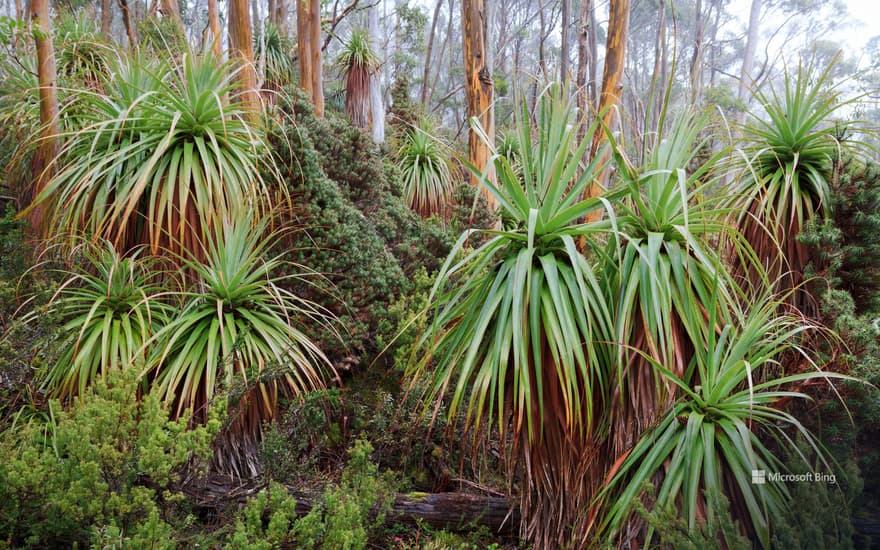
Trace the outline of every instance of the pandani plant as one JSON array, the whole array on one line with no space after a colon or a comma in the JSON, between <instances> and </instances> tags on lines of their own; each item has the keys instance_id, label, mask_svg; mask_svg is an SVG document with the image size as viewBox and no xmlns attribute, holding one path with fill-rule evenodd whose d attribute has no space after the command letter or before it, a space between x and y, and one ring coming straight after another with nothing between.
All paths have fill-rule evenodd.
<instances>
[{"instance_id":1,"label":"pandani plant","mask_svg":"<svg viewBox=\"0 0 880 550\"><path fill-rule=\"evenodd\" d=\"M575 246L578 237L605 231L608 223L581 225L577 223L588 212L602 207L602 199L579 200L598 168L596 161L580 170L579 162L590 140L579 142L568 99L553 95L559 91L555 87L542 93L534 126L525 106L518 114L519 166L516 171L505 156L496 154L491 159L497 174L497 185L483 177L481 181L497 199L511 223L509 229L498 231L471 229L461 235L441 269L429 298L433 318L415 348L422 359L414 363L412 375L429 378L427 401L439 403L449 394L448 415L464 414L466 426L475 434L484 429L496 429L524 476L521 492L522 534L539 547L556 547L566 543L580 510L586 509L592 500L590 463L594 456L599 420L607 404L601 399L612 383L592 345L610 339L609 315L594 268ZM474 250L466 250L466 244L484 232L490 239ZM598 130L595 123L587 135Z\"/></svg>"},{"instance_id":2,"label":"pandani plant","mask_svg":"<svg viewBox=\"0 0 880 550\"><path fill-rule=\"evenodd\" d=\"M267 212L272 198L258 168L266 160L260 151L260 137L249 125L234 96L231 78L232 68L206 55L186 54L178 65L137 56L119 58L100 89L84 92L76 107L81 126L62 138L66 141L57 162L57 172L34 202L48 204L47 233L109 240L122 254L146 244L151 255L166 251L171 258L202 254L214 229L243 209Z\"/></svg>"},{"instance_id":3,"label":"pandani plant","mask_svg":"<svg viewBox=\"0 0 880 550\"><path fill-rule=\"evenodd\" d=\"M433 214L442 215L450 201L454 184L449 166L449 147L439 135L439 129L428 119L422 119L419 123L408 129L403 138L403 143L398 152L398 166L402 172L403 182L403 197L410 207L425 218Z\"/></svg>"},{"instance_id":4,"label":"pandani plant","mask_svg":"<svg viewBox=\"0 0 880 550\"><path fill-rule=\"evenodd\" d=\"M744 142L742 148L746 161L735 198L738 225L741 232L751 245L776 290L789 296L788 304L813 317L817 315L817 305L804 286L804 270L811 261L808 246L797 239L809 220L827 218L831 204L831 185L843 149L852 146L839 140L840 126L832 118L851 101L842 101L838 88L832 84L833 62L822 71L812 63L800 62L795 74L786 71L781 85L756 89L753 94L762 111L751 114L749 122L743 127ZM738 274L755 282L756 273L749 265L739 262L737 266Z\"/></svg>"},{"instance_id":5,"label":"pandani plant","mask_svg":"<svg viewBox=\"0 0 880 550\"><path fill-rule=\"evenodd\" d=\"M612 186L601 196L582 199L583 192L600 171L601 150L587 166L579 163L599 123L594 123L579 142L571 103L552 85L540 96L533 123L525 105L517 117L518 162L515 170L505 154L492 155L497 185L481 174L481 183L496 197L508 223L502 230L468 230L457 242L437 276L423 333L414 350L410 373L415 380L428 378L426 399L437 415L442 401L449 416L462 415L472 438L495 431L500 439L511 472L520 472L521 533L536 548L583 547L596 544L652 543L653 532L633 513L635 498L645 502L645 484L657 484L657 505L672 506L690 522L705 521L706 495L718 490L731 504L731 512L759 542L765 545L772 511L785 504L781 481L757 489L744 486L745 474L762 467L782 469L768 449L792 447L783 425L805 432L796 419L780 407L790 398L800 396L785 385L814 377L835 377L820 371L785 376L776 365L782 355L797 348L802 334L814 328L797 316L780 316L774 294L761 300L739 285L725 261L727 242L743 262L761 263L733 224L730 207L718 193L722 152L702 163L693 162L703 119L687 115L679 118L649 152L645 166L633 168L609 131L607 141L616 170ZM583 223L587 212L604 209L605 220ZM465 248L476 232L489 238L476 249ZM767 436L777 436L774 446L764 443Z\"/></svg>"},{"instance_id":6,"label":"pandani plant","mask_svg":"<svg viewBox=\"0 0 880 550\"><path fill-rule=\"evenodd\" d=\"M367 32L362 29L355 29L351 34L337 58L336 63L345 80L345 106L353 125L362 129L368 128L371 122L370 99L370 86L373 75L379 66L379 59L369 39Z\"/></svg>"}]
</instances>

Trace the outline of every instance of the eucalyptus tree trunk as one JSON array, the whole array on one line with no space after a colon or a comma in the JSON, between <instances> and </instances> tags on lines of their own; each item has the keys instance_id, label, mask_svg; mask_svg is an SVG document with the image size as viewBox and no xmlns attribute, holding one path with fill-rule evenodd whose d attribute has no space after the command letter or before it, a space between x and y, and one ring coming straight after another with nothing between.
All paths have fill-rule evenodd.
<instances>
[{"instance_id":1,"label":"eucalyptus tree trunk","mask_svg":"<svg viewBox=\"0 0 880 550\"><path fill-rule=\"evenodd\" d=\"M622 86L621 82L625 66L625 50L627 38L630 2L626 0L610 0L608 30L606 44L606 51L599 107L599 112L603 118L603 124L612 131L617 118L616 107L620 101ZM603 184L607 183L610 172L606 169L598 180L592 182L587 192L587 196L591 197L600 195L603 191ZM591 155L595 156L606 137L604 131L597 131L591 144ZM601 216L601 210L596 210L587 215L587 221L597 221Z\"/></svg>"},{"instance_id":2,"label":"eucalyptus tree trunk","mask_svg":"<svg viewBox=\"0 0 880 550\"><path fill-rule=\"evenodd\" d=\"M491 73L487 64L486 40L487 22L484 0L462 0L462 20L463 52L465 75L466 114L469 120L474 117L479 121L489 140L494 140L493 83ZM469 162L479 170L490 170L490 178L492 177L491 168L488 164L489 156L489 147L473 129L469 129ZM496 210L497 200L484 186L481 190L486 197L491 210ZM478 176L471 174L471 180L474 185L478 184Z\"/></svg>"},{"instance_id":3,"label":"eucalyptus tree trunk","mask_svg":"<svg viewBox=\"0 0 880 550\"><path fill-rule=\"evenodd\" d=\"M443 2L443 0L437 0L434 9L426 50L422 85L420 101L423 106L427 107L429 83L430 76L431 60L437 25Z\"/></svg>"},{"instance_id":4,"label":"eucalyptus tree trunk","mask_svg":"<svg viewBox=\"0 0 880 550\"><path fill-rule=\"evenodd\" d=\"M130 48L133 49L137 47L138 41L135 18L129 5L128 0L118 0L122 12L124 25Z\"/></svg>"},{"instance_id":5,"label":"eucalyptus tree trunk","mask_svg":"<svg viewBox=\"0 0 880 550\"><path fill-rule=\"evenodd\" d=\"M209 25L212 41L211 47L214 55L219 60L222 56L222 46L221 42L222 38L221 34L219 14L217 0L207 0L208 8L208 15Z\"/></svg>"},{"instance_id":6,"label":"eucalyptus tree trunk","mask_svg":"<svg viewBox=\"0 0 880 550\"><path fill-rule=\"evenodd\" d=\"M745 101L748 89L751 84L755 53L757 45L760 22L760 16L762 9L762 0L752 0L750 12L749 24L745 49L738 91L738 97L741 101Z\"/></svg>"},{"instance_id":7,"label":"eucalyptus tree trunk","mask_svg":"<svg viewBox=\"0 0 880 550\"><path fill-rule=\"evenodd\" d=\"M372 136L375 143L380 144L384 142L385 138L385 115L382 98L381 89L381 70L377 67L372 69L373 73L370 83L370 103ZM380 55L380 50L378 46L381 40L379 32L379 19L378 6L377 4L370 7L368 15L368 27L370 42L377 55Z\"/></svg>"},{"instance_id":8,"label":"eucalyptus tree trunk","mask_svg":"<svg viewBox=\"0 0 880 550\"><path fill-rule=\"evenodd\" d=\"M570 77L569 72L570 43L569 28L571 24L571 16L570 12L571 6L570 0L561 0L561 35L560 58L560 62L559 66L560 70L560 82L564 85L568 82Z\"/></svg>"},{"instance_id":9,"label":"eucalyptus tree trunk","mask_svg":"<svg viewBox=\"0 0 880 550\"><path fill-rule=\"evenodd\" d=\"M111 0L101 0L101 34L105 39L109 39L111 36L111 31L112 15L111 8L112 4ZM16 1L20 3L20 0Z\"/></svg>"},{"instance_id":10,"label":"eucalyptus tree trunk","mask_svg":"<svg viewBox=\"0 0 880 550\"><path fill-rule=\"evenodd\" d=\"M287 18L287 4L285 0L276 0L275 5L274 16L270 12L270 17L273 17L274 23L282 36L286 36L288 31Z\"/></svg>"},{"instance_id":11,"label":"eucalyptus tree trunk","mask_svg":"<svg viewBox=\"0 0 880 550\"><path fill-rule=\"evenodd\" d=\"M250 112L251 120L256 120L259 107L259 100L256 90L256 76L254 64L253 39L250 21L248 0L229 0L229 48L230 58L235 59L239 68L238 73L238 85L242 106Z\"/></svg>"},{"instance_id":12,"label":"eucalyptus tree trunk","mask_svg":"<svg viewBox=\"0 0 880 550\"><path fill-rule=\"evenodd\" d=\"M701 0L696 0L695 7L695 32L694 47L690 70L691 98L691 104L696 106L699 102L702 86L703 46L703 27L702 4Z\"/></svg>"},{"instance_id":13,"label":"eucalyptus tree trunk","mask_svg":"<svg viewBox=\"0 0 880 550\"><path fill-rule=\"evenodd\" d=\"M324 111L324 103L322 81L320 0L297 0L297 34L300 70L300 84L309 96L314 108L316 117L323 117Z\"/></svg>"},{"instance_id":14,"label":"eucalyptus tree trunk","mask_svg":"<svg viewBox=\"0 0 880 550\"><path fill-rule=\"evenodd\" d=\"M577 104L581 126L579 133L580 139L584 136L588 120L593 113L595 98L596 100L595 85L596 49L597 50L594 14L594 4L592 0L582 0L581 3L578 24L578 62L576 78L577 98Z\"/></svg>"},{"instance_id":15,"label":"eucalyptus tree trunk","mask_svg":"<svg viewBox=\"0 0 880 550\"><path fill-rule=\"evenodd\" d=\"M34 33L38 68L39 98L41 131L39 146L32 165L35 182L33 197L37 197L51 177L52 161L57 157L59 149L59 105L57 95L57 74L52 39L48 0L31 0L30 13L32 28L40 31ZM35 229L41 226L43 219L43 207L37 207L30 211L28 218L31 225Z\"/></svg>"},{"instance_id":16,"label":"eucalyptus tree trunk","mask_svg":"<svg viewBox=\"0 0 880 550\"><path fill-rule=\"evenodd\" d=\"M666 32L666 0L659 0L658 11L658 28L655 46L655 55L652 79L652 93L648 100L651 102L651 125L650 130L656 132L660 121L660 113L663 107L664 99L666 92L668 73L668 58Z\"/></svg>"}]
</instances>

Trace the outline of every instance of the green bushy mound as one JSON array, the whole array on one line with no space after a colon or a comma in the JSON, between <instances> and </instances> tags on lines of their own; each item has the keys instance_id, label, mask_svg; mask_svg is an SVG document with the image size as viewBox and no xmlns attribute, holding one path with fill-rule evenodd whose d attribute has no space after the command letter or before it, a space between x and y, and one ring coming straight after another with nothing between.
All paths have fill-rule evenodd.
<instances>
[{"instance_id":1,"label":"green bushy mound","mask_svg":"<svg viewBox=\"0 0 880 550\"><path fill-rule=\"evenodd\" d=\"M272 133L271 141L282 177L292 196L294 221L298 229L284 243L291 259L323 275L323 279L297 289L303 296L321 303L339 318L344 328L343 343L319 327L314 327L323 349L339 367L367 361L375 350L375 329L387 315L387 308L394 298L409 291L412 277L421 266L432 272L451 246L452 238L446 227L434 220L423 221L402 202L397 170L384 160L368 135L339 118L316 119L306 99L298 89L291 89L289 98L281 109L285 117Z\"/></svg>"},{"instance_id":2,"label":"green bushy mound","mask_svg":"<svg viewBox=\"0 0 880 550\"><path fill-rule=\"evenodd\" d=\"M0 539L16 547L74 547L90 544L97 546L169 548L174 546L172 521L181 516L184 497L173 488L180 482L185 466L195 459L203 464L210 453L210 441L220 428L219 417L213 417L208 425L188 429L188 420L170 421L158 398L152 395L136 400L137 382L136 368L124 372L114 371L106 383L101 382L77 400L68 411L60 411L56 403L43 418L36 416L17 430L8 429L0 433L0 533Z\"/></svg>"}]
</instances>

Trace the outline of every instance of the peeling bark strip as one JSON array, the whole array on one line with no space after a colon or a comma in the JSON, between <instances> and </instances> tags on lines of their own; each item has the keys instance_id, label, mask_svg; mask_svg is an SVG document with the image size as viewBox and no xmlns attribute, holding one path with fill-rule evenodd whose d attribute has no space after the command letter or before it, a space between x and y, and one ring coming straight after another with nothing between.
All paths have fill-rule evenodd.
<instances>
[{"instance_id":1,"label":"peeling bark strip","mask_svg":"<svg viewBox=\"0 0 880 550\"><path fill-rule=\"evenodd\" d=\"M475 117L480 123L489 139L494 141L493 85L492 76L487 64L487 54L486 45L487 21L484 0L462 0L462 21L463 51L465 74L465 90L468 121ZM487 170L489 155L489 145L484 143L473 129L469 129L469 162L481 170ZM481 192L486 196L490 209L494 211L497 207L497 199L484 187ZM472 174L471 181L474 185L478 185L478 178ZM490 171L490 179L495 180Z\"/></svg>"}]
</instances>

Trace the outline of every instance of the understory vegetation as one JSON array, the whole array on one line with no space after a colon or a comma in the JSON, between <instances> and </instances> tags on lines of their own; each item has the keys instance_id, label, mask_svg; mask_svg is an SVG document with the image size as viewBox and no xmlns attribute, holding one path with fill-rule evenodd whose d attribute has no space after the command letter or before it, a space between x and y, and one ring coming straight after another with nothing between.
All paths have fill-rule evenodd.
<instances>
[{"instance_id":1,"label":"understory vegetation","mask_svg":"<svg viewBox=\"0 0 880 550\"><path fill-rule=\"evenodd\" d=\"M45 162L36 87L11 56L0 58L0 231L0 547L437 549L444 548L869 548L880 505L880 167L859 122L844 120L852 103L834 84L832 68L804 62L756 91L755 108L731 132L717 112L660 101L657 115L660 129L633 148L598 116L582 117L568 86L551 82L516 100L498 140L475 119L470 123L490 153L486 166L475 167L435 117L400 97L382 146L369 134L369 78L379 64L364 32L353 33L338 61L347 96L322 114L297 81L282 30L268 23L255 39L263 92L255 110L241 87L241 66L166 40L174 30L142 27L154 50L129 51L108 43L86 19L64 19L55 29L60 100L57 156ZM2 37L8 48L23 31L11 25Z\"/></svg>"}]
</instances>

